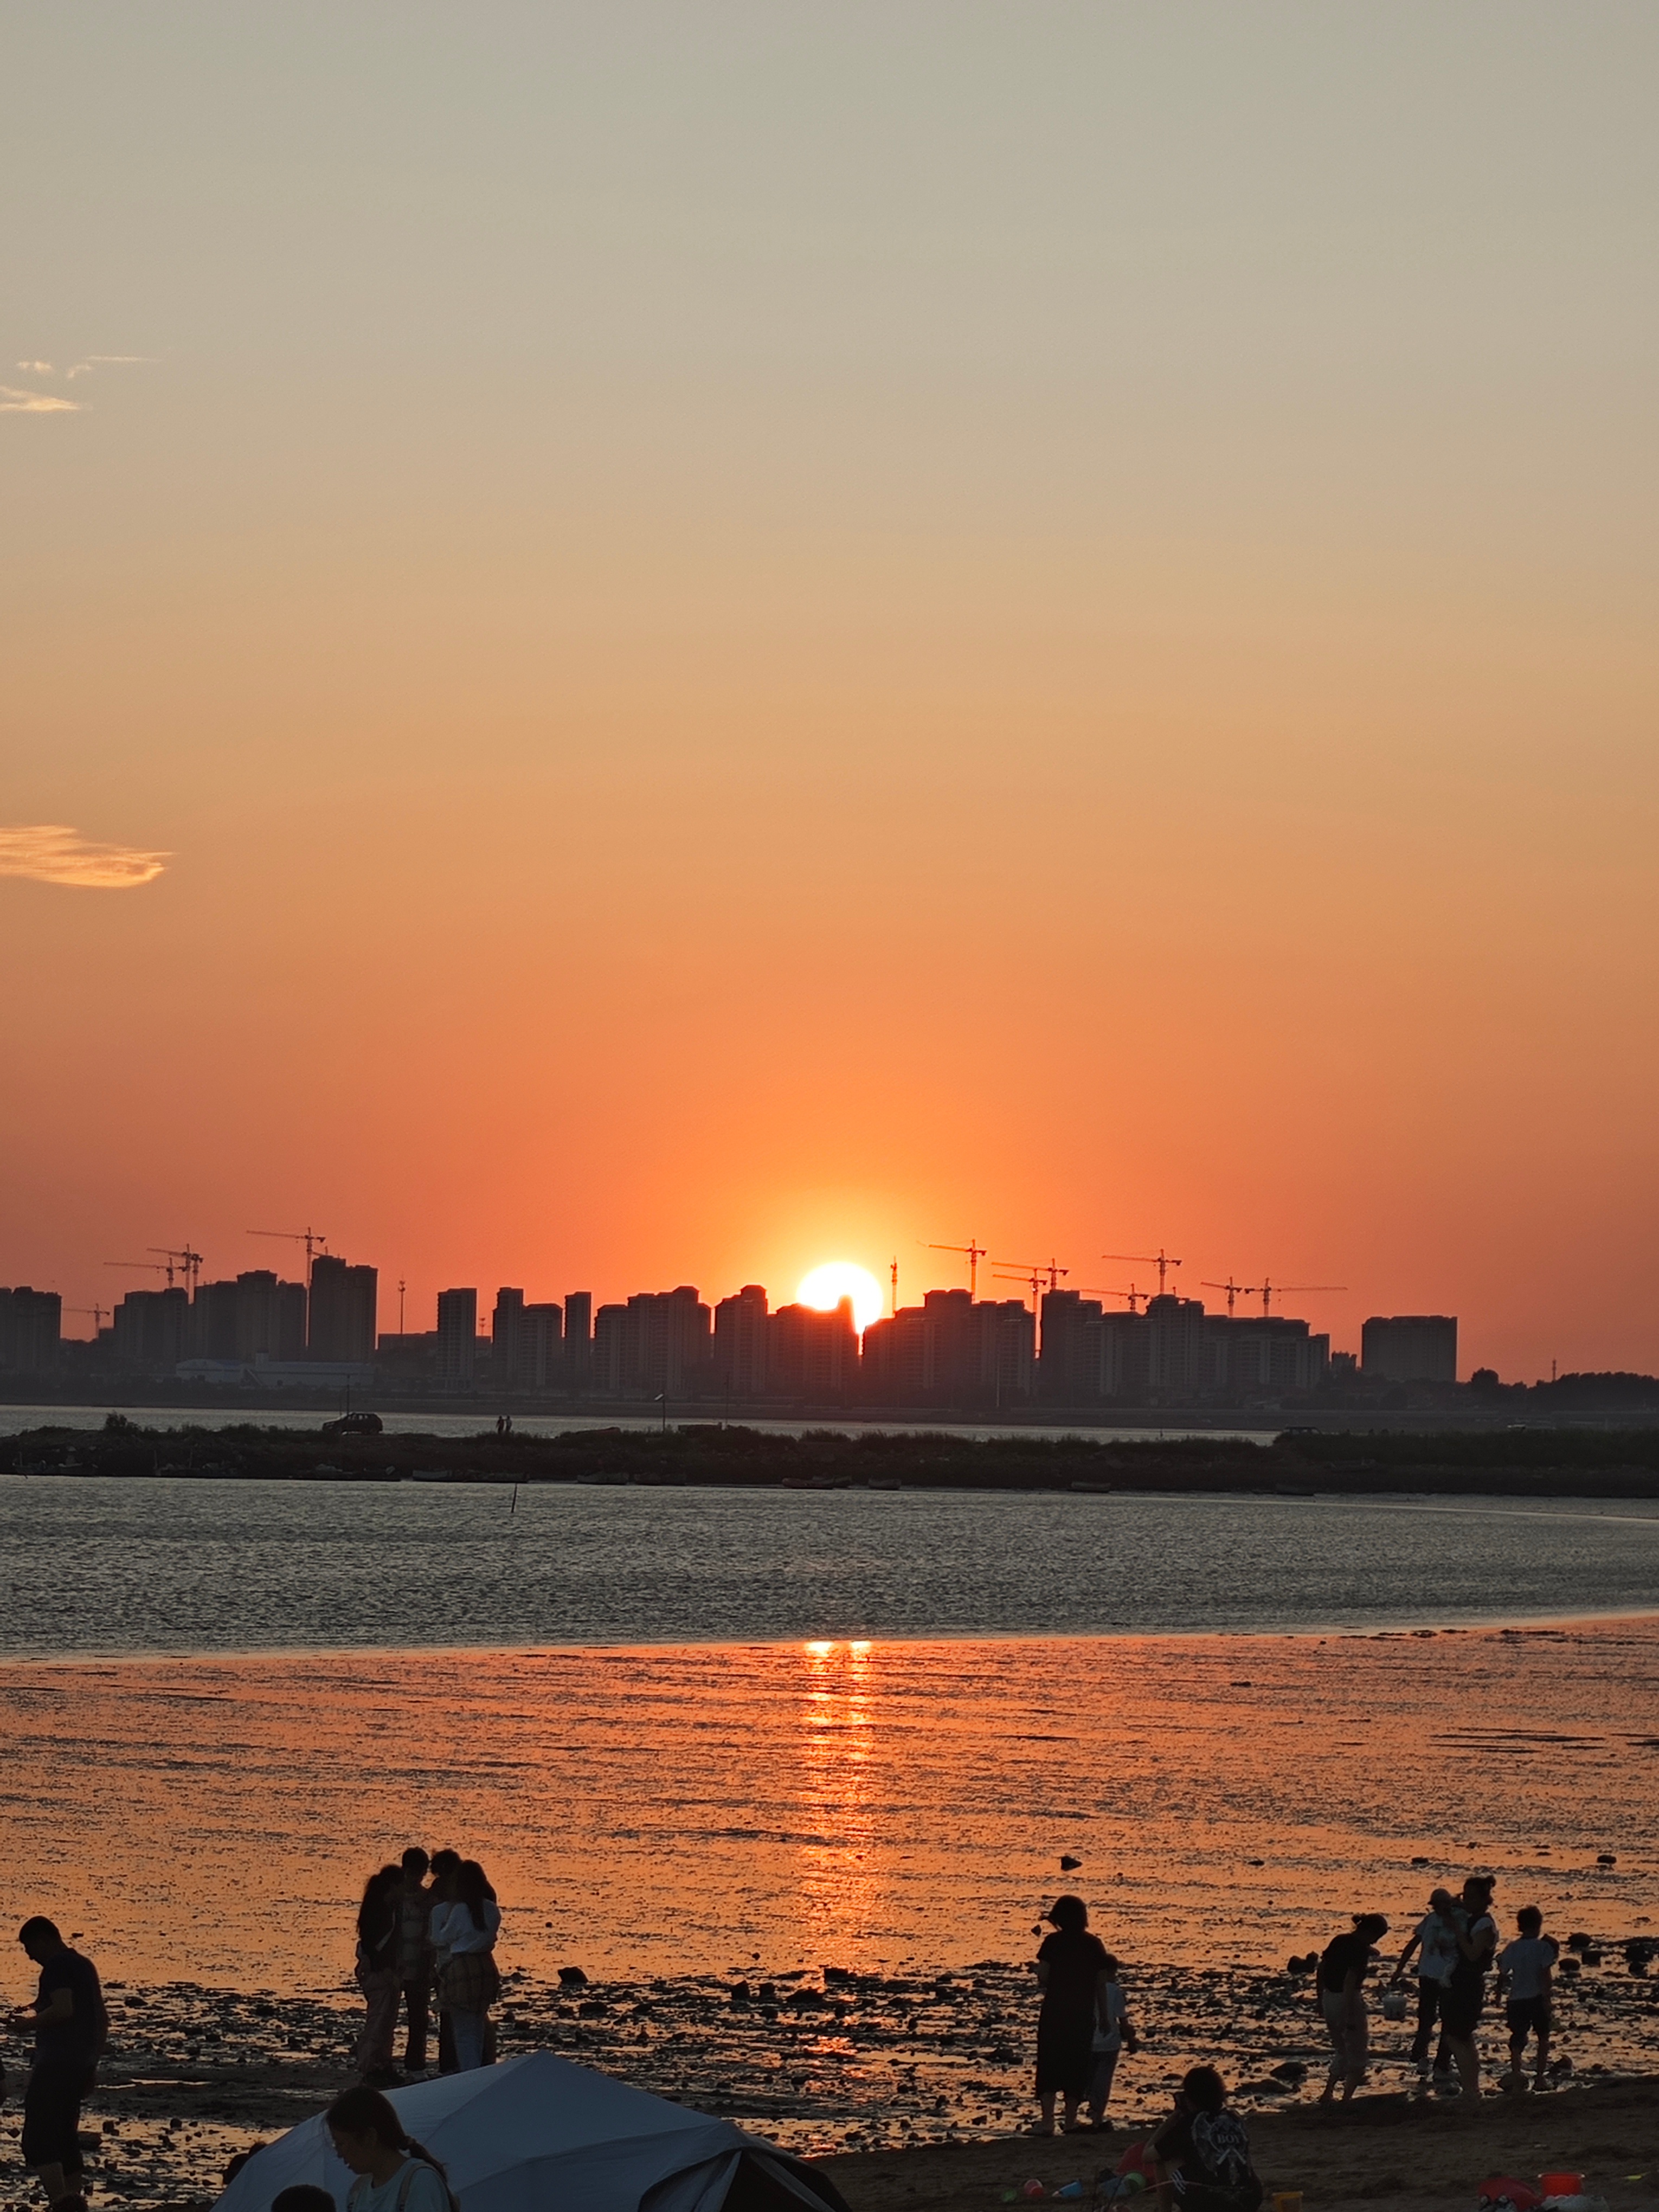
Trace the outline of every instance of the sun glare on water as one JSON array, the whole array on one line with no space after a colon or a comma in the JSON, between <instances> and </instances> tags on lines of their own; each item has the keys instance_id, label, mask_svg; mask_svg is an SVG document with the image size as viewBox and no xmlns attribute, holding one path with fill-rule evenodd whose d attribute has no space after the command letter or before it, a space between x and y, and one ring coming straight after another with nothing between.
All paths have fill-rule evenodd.
<instances>
[{"instance_id":1,"label":"sun glare on water","mask_svg":"<svg viewBox=\"0 0 1659 2212\"><path fill-rule=\"evenodd\" d=\"M799 1284L796 1294L798 1303L822 1310L831 1310L843 1297L852 1297L855 1326L860 1334L884 1312L884 1295L879 1283L866 1269L850 1262L836 1261L822 1264L810 1271Z\"/></svg>"}]
</instances>

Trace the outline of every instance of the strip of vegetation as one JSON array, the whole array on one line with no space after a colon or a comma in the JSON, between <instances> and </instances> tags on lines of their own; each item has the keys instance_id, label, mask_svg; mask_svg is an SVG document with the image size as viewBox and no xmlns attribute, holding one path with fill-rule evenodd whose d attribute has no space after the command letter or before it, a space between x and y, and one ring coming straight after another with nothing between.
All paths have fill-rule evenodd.
<instances>
[{"instance_id":1,"label":"strip of vegetation","mask_svg":"<svg viewBox=\"0 0 1659 2212\"><path fill-rule=\"evenodd\" d=\"M666 1430L596 1428L549 1437L483 1433L474 1437L301 1431L250 1425L150 1430L114 1414L100 1431L39 1428L0 1444L0 1467L15 1474L216 1479L592 1483L604 1485L993 1489L1045 1492L1262 1492L1294 1495L1400 1492L1630 1498L1659 1498L1659 1431L1524 1430L1431 1435L1292 1432L1267 1445L1227 1438L974 1437L956 1433L811 1432L797 1437L720 1424L687 1424Z\"/></svg>"}]
</instances>

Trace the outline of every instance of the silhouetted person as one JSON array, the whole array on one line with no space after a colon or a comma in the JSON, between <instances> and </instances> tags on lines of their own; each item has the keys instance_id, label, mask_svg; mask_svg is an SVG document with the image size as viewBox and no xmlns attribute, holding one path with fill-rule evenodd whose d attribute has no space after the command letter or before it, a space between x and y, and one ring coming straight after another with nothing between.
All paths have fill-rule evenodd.
<instances>
[{"instance_id":1,"label":"silhouetted person","mask_svg":"<svg viewBox=\"0 0 1659 2212\"><path fill-rule=\"evenodd\" d=\"M1417 2024L1411 2051L1412 2060L1421 2070L1429 2065L1429 2049L1437 2021L1442 2021L1444 2000L1458 1954L1456 1907L1449 1890L1438 1887L1431 1893L1428 1912L1417 1924L1390 1978L1392 1986L1402 1979L1413 1954L1417 1954L1418 2007ZM1449 2072L1450 2055L1443 2025L1440 2048L1434 2063L1437 2072Z\"/></svg>"},{"instance_id":2,"label":"silhouetted person","mask_svg":"<svg viewBox=\"0 0 1659 2212\"><path fill-rule=\"evenodd\" d=\"M1364 2078L1367 2065L1369 2020L1362 1986L1370 1971L1372 1948L1389 1932L1389 1923L1382 1914L1355 1914L1352 1932L1333 1939L1321 1956L1317 1979L1321 2004L1332 2047L1327 2082L1319 2103L1329 2105L1340 2081L1343 2103L1349 2101Z\"/></svg>"},{"instance_id":3,"label":"silhouetted person","mask_svg":"<svg viewBox=\"0 0 1659 2212\"><path fill-rule=\"evenodd\" d=\"M429 1862L426 1851L416 1845L403 1851L401 1861L401 1885L397 1895L400 1933L398 1968L400 1995L407 2018L404 2066L406 2075L417 2075L425 2071L434 1967L429 1925L432 1896L426 1881Z\"/></svg>"},{"instance_id":4,"label":"silhouetted person","mask_svg":"<svg viewBox=\"0 0 1659 2212\"><path fill-rule=\"evenodd\" d=\"M1470 1876L1463 1885L1457 1941L1459 1954L1450 1978L1443 2016L1464 2098L1472 2109L1479 2097L1480 2064L1474 2038L1485 2002L1485 1978L1497 1946L1498 1929L1489 1910L1495 1881L1491 1876Z\"/></svg>"},{"instance_id":5,"label":"silhouetted person","mask_svg":"<svg viewBox=\"0 0 1659 2212\"><path fill-rule=\"evenodd\" d=\"M1096 2070L1092 2037L1106 1999L1103 1993L1108 1978L1108 1954L1099 1938L1087 1932L1087 1908L1081 1898L1068 1894L1059 1897L1047 1916L1054 1930L1040 1946L1036 1963L1037 1980L1043 1995L1038 2020L1036 2087L1042 2115L1036 2132L1053 2133L1056 2096L1063 2100L1064 2126L1069 2131L1077 2126L1079 2108Z\"/></svg>"},{"instance_id":6,"label":"silhouetted person","mask_svg":"<svg viewBox=\"0 0 1659 2212\"><path fill-rule=\"evenodd\" d=\"M97 1972L90 1961L70 1948L52 1920L38 1916L24 1923L17 1940L40 1972L35 2004L14 2013L9 2025L16 2031L33 2027L34 2057L24 2098L21 2151L23 2162L35 2170L50 2205L83 2208L84 2165L78 2136L82 2100L92 2085L108 2034L108 2017Z\"/></svg>"},{"instance_id":7,"label":"silhouetted person","mask_svg":"<svg viewBox=\"0 0 1659 2212\"><path fill-rule=\"evenodd\" d=\"M1146 2142L1146 2152L1163 2166L1173 2189L1175 2204L1186 2212L1258 2212L1265 2192L1251 2163L1247 2130L1239 2116L1227 2108L1225 2084L1214 2068L1199 2065L1185 2075L1173 2112Z\"/></svg>"},{"instance_id":8,"label":"silhouetted person","mask_svg":"<svg viewBox=\"0 0 1659 2212\"><path fill-rule=\"evenodd\" d=\"M324 2117L336 2154L356 2178L348 2196L348 2212L457 2212L445 2170L422 2146L408 2136L387 2098L367 2086L347 2090L329 2106Z\"/></svg>"}]
</instances>

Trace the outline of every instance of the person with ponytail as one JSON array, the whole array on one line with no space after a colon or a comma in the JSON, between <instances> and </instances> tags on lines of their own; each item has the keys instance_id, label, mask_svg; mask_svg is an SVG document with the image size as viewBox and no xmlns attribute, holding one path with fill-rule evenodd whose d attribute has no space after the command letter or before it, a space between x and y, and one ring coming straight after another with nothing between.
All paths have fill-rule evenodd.
<instances>
[{"instance_id":1,"label":"person with ponytail","mask_svg":"<svg viewBox=\"0 0 1659 2212\"><path fill-rule=\"evenodd\" d=\"M441 2003L452 2021L458 2070L471 2070L485 2064L489 2010L501 1994L500 1976L492 1954L502 1917L493 1889L478 1862L465 1860L455 1872L452 1901L437 1905L432 1916L433 1941L442 1960L437 1981Z\"/></svg>"},{"instance_id":2,"label":"person with ponytail","mask_svg":"<svg viewBox=\"0 0 1659 2212\"><path fill-rule=\"evenodd\" d=\"M326 2110L325 2123L335 2152L355 2177L347 2200L347 2212L459 2212L443 2166L420 2144L407 2135L390 2100L378 2090L361 2085L340 2094Z\"/></svg>"}]
</instances>

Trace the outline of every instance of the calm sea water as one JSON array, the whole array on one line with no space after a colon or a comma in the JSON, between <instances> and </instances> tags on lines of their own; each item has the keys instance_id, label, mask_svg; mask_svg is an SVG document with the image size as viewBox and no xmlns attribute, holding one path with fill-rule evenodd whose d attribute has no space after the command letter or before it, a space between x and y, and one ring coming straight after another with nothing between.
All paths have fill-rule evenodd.
<instances>
[{"instance_id":1,"label":"calm sea water","mask_svg":"<svg viewBox=\"0 0 1659 2212\"><path fill-rule=\"evenodd\" d=\"M0 1478L0 1656L37 1657L313 1649L725 1643L763 1640L1280 1632L1636 1613L1653 1607L1659 1589L1659 1511L1632 1503L1518 1507L1499 1502L633 1489L507 1486L377 1485L83 1478Z\"/></svg>"}]
</instances>

